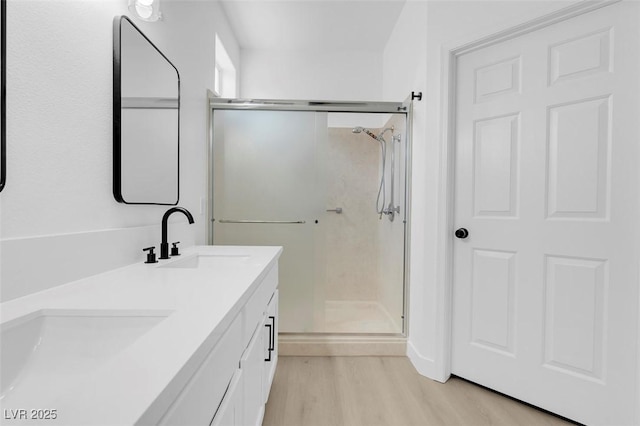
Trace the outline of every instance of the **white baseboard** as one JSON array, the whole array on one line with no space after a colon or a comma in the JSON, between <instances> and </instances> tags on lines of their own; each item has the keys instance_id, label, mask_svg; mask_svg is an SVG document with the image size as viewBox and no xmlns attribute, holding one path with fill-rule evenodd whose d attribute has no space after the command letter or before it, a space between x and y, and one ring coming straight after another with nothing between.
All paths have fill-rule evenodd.
<instances>
[{"instance_id":1,"label":"white baseboard","mask_svg":"<svg viewBox=\"0 0 640 426\"><path fill-rule=\"evenodd\" d=\"M406 356L406 341L405 337L387 336L365 336L333 335L316 335L280 334L278 341L279 356Z\"/></svg>"}]
</instances>

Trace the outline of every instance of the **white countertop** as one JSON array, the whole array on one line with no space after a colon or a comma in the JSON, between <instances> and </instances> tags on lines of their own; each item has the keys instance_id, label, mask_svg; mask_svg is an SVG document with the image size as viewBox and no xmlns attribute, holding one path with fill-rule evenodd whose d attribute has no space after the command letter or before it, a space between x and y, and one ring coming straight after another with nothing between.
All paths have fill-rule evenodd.
<instances>
[{"instance_id":1,"label":"white countertop","mask_svg":"<svg viewBox=\"0 0 640 426\"><path fill-rule=\"evenodd\" d=\"M68 382L61 381L54 389L46 390L36 398L13 398L8 392L4 401L0 401L0 424L22 424L18 421L7 420L6 409L56 409L57 420L32 420L36 424L88 425L99 424L120 425L135 424L143 416L144 422L155 422L178 394L264 277L277 261L282 247L197 246L184 250L182 256L154 264L138 263L0 304L0 325L41 310L159 311L168 316L94 371ZM228 255L250 255L249 262L240 266L233 262L213 268L164 268L160 266L199 254Z\"/></svg>"}]
</instances>

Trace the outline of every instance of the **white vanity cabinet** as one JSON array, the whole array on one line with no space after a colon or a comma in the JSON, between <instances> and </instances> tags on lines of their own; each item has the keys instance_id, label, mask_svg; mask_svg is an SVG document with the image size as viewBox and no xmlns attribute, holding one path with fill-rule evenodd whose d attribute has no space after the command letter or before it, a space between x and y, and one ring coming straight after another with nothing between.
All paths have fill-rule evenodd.
<instances>
[{"instance_id":1,"label":"white vanity cabinet","mask_svg":"<svg viewBox=\"0 0 640 426\"><path fill-rule=\"evenodd\" d=\"M263 371L263 388L264 402L266 403L268 399L271 386L275 373L278 357L278 324L279 320L278 315L278 296L280 292L276 289L267 307L267 311L265 317L266 322L264 326L266 334L264 341L265 365Z\"/></svg>"},{"instance_id":2,"label":"white vanity cabinet","mask_svg":"<svg viewBox=\"0 0 640 426\"><path fill-rule=\"evenodd\" d=\"M244 409L243 424L248 426L261 425L264 413L263 382L263 373L265 360L263 350L264 334L262 329L264 325L264 320L258 326L255 331L250 342L243 355L240 362L240 367L243 372L244 402Z\"/></svg>"},{"instance_id":3,"label":"white vanity cabinet","mask_svg":"<svg viewBox=\"0 0 640 426\"><path fill-rule=\"evenodd\" d=\"M208 425L213 417L220 402L227 392L228 386L233 377L235 371L238 367L238 359L242 351L242 318L238 315L194 374L162 418L159 425Z\"/></svg>"},{"instance_id":4,"label":"white vanity cabinet","mask_svg":"<svg viewBox=\"0 0 640 426\"><path fill-rule=\"evenodd\" d=\"M261 425L264 414L265 406L273 379L277 357L277 302L278 298L277 281L277 267L266 278L264 283L254 294L245 307L245 335L249 336L245 349L240 360L240 369L242 373L242 390L243 394L242 403L242 416L234 415L234 423L221 421L220 426L240 425L253 426ZM217 424L218 418L228 418L228 413L221 407L214 419L213 424ZM234 409L238 409L237 404Z\"/></svg>"},{"instance_id":5,"label":"white vanity cabinet","mask_svg":"<svg viewBox=\"0 0 640 426\"><path fill-rule=\"evenodd\" d=\"M277 361L277 311L278 291L276 290L272 293L268 304L265 308L261 320L256 328L248 345L241 359L240 367L243 372L244 398L244 425L260 425L264 416L264 407L267 401L274 375Z\"/></svg>"},{"instance_id":6,"label":"white vanity cabinet","mask_svg":"<svg viewBox=\"0 0 640 426\"><path fill-rule=\"evenodd\" d=\"M243 412L244 407L243 378L244 371L241 369L237 369L230 383L223 400L218 409L217 413L212 421L211 426L241 425L244 413Z\"/></svg>"},{"instance_id":7,"label":"white vanity cabinet","mask_svg":"<svg viewBox=\"0 0 640 426\"><path fill-rule=\"evenodd\" d=\"M212 425L219 426L260 425L263 418L265 405L274 374L277 360L278 268L276 263L255 290L205 360L161 419L160 425Z\"/></svg>"}]
</instances>

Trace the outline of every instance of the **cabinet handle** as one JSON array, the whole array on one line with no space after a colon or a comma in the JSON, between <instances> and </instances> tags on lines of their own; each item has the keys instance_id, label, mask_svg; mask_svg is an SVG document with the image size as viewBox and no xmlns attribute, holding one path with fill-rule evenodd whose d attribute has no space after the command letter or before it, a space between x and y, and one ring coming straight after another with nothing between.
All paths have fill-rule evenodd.
<instances>
[{"instance_id":1,"label":"cabinet handle","mask_svg":"<svg viewBox=\"0 0 640 426\"><path fill-rule=\"evenodd\" d=\"M275 350L275 328L276 330L275 323L275 316L269 316L269 319L271 319L272 323L270 338L269 342L270 342L269 346L269 350L271 351Z\"/></svg>"},{"instance_id":2,"label":"cabinet handle","mask_svg":"<svg viewBox=\"0 0 640 426\"><path fill-rule=\"evenodd\" d=\"M269 343L268 354L268 358L265 358L264 361L270 362L271 360L271 356L272 348L271 350L272 342L272 324L264 324L266 325L264 326L269 328Z\"/></svg>"}]
</instances>

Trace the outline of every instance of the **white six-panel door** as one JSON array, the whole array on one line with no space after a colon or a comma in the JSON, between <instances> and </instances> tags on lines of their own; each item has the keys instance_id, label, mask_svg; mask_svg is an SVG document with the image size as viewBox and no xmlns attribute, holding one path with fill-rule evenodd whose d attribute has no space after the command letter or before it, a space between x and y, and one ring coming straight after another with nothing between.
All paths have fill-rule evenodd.
<instances>
[{"instance_id":1,"label":"white six-panel door","mask_svg":"<svg viewBox=\"0 0 640 426\"><path fill-rule=\"evenodd\" d=\"M578 421L590 424L633 424L639 400L636 388L638 356L637 344L639 265L639 175L640 19L638 3L622 1L516 38L460 56L457 63L455 190L455 227L468 229L469 237L454 240L454 257L452 373Z\"/></svg>"}]
</instances>

